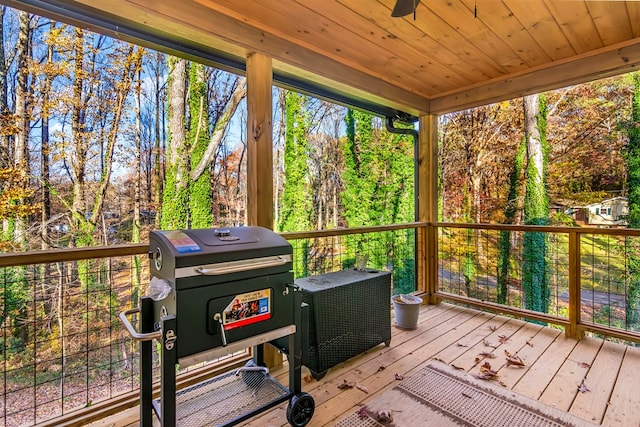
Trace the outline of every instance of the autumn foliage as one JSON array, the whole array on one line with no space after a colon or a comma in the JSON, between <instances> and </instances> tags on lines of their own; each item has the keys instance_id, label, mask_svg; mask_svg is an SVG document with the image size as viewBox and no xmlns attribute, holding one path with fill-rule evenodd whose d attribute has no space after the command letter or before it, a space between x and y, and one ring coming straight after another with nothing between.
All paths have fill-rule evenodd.
<instances>
[{"instance_id":1,"label":"autumn foliage","mask_svg":"<svg viewBox=\"0 0 640 427\"><path fill-rule=\"evenodd\" d=\"M11 167L0 169L0 182L4 183L0 189L0 219L6 219L20 217L27 217L35 214L39 212L41 208L41 203L36 202L32 202L35 191L29 184L29 176L21 169Z\"/></svg>"}]
</instances>

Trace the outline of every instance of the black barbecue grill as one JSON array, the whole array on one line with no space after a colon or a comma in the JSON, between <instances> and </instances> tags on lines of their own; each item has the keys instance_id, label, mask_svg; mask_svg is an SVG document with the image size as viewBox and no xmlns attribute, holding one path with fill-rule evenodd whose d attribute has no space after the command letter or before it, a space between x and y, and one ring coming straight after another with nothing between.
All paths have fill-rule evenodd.
<instances>
[{"instance_id":1,"label":"black barbecue grill","mask_svg":"<svg viewBox=\"0 0 640 427\"><path fill-rule=\"evenodd\" d=\"M163 426L188 426L233 425L289 399L286 418L293 426L305 426L314 412L314 403L311 396L301 391L301 367L302 353L301 336L303 311L300 291L293 281L291 244L271 230L259 227L238 227L225 229L151 231L149 238L150 269L153 285L163 291L153 297L142 297L140 307L121 313L120 317L134 339L141 341L141 426L152 426L152 407ZM183 367L242 350L254 346L254 358L244 367L180 391L176 393L175 364ZM289 388L280 385L262 365L262 345L284 339L288 341ZM159 399L152 400L152 355L151 342L154 338L161 343L161 390ZM140 311L140 333L134 329L127 316Z\"/></svg>"}]
</instances>

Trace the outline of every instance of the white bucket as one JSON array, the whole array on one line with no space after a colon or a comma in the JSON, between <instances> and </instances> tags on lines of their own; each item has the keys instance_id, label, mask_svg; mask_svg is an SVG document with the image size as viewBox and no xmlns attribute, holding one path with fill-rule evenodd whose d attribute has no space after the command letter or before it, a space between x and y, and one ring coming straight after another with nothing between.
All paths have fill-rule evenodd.
<instances>
[{"instance_id":1,"label":"white bucket","mask_svg":"<svg viewBox=\"0 0 640 427\"><path fill-rule=\"evenodd\" d=\"M416 329L417 327L420 306L422 303L422 298L412 295L393 295L392 300L394 306L396 326L403 329Z\"/></svg>"}]
</instances>

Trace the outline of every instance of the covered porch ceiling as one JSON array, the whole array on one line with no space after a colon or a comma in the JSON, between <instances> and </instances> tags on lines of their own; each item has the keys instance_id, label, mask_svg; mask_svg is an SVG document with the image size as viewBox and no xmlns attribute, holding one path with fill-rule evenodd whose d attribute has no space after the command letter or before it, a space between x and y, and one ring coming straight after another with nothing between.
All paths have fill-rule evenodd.
<instances>
[{"instance_id":1,"label":"covered porch ceiling","mask_svg":"<svg viewBox=\"0 0 640 427\"><path fill-rule=\"evenodd\" d=\"M63 0L0 0L10 5L174 53L210 58L212 62L242 74L245 58L252 52L264 53L273 59L274 82L304 88L327 98L362 106L380 105L416 116L425 113L440 114L635 70L640 65L640 1L578 0L422 0L417 7L415 17L391 18L395 0Z\"/></svg>"}]
</instances>

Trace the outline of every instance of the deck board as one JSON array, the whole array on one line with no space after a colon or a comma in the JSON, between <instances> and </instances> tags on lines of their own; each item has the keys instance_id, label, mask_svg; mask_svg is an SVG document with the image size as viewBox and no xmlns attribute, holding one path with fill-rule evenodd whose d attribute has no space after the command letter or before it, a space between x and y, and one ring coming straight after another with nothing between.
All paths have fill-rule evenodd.
<instances>
[{"instance_id":1,"label":"deck board","mask_svg":"<svg viewBox=\"0 0 640 427\"><path fill-rule=\"evenodd\" d=\"M603 426L640 425L640 395L637 391L637 373L640 369L640 349L593 338L578 340L566 338L562 331L514 319L443 303L439 305L421 307L418 329L409 331L392 327L391 346L379 345L329 370L324 378L315 381L303 367L303 390L311 394L316 402L316 411L308 427L331 426L337 419L351 413L397 384L396 374L406 377L418 371L433 359L438 359L472 373L479 369L476 359L482 351L493 351L497 357L489 360L498 373L500 382L510 389ZM286 426L286 403L258 415L245 423L244 427ZM96 423L92 426L131 427L137 424L137 409L133 409ZM524 368L505 367L504 349L521 357L525 363ZM286 365L270 372L283 384L288 385L288 370ZM337 387L345 380L357 383L365 387L368 392L355 388L343 390ZM585 393L577 391L583 378L590 391ZM503 344L498 338L502 335L508 338ZM485 340L498 348L487 347Z\"/></svg>"},{"instance_id":2,"label":"deck board","mask_svg":"<svg viewBox=\"0 0 640 427\"><path fill-rule=\"evenodd\" d=\"M479 364L475 360L482 353L492 353L497 357L494 359L486 359L494 368L499 366L500 361L503 359L501 350L497 350L500 348L500 336L505 336L509 337L516 333L522 326L524 322L514 319L509 319L508 321L496 328L494 324L488 325L485 331L487 335L475 345L452 362L452 365L476 375L479 371Z\"/></svg>"},{"instance_id":3,"label":"deck board","mask_svg":"<svg viewBox=\"0 0 640 427\"><path fill-rule=\"evenodd\" d=\"M617 379L602 423L603 426L640 425L640 393L638 393L638 374L640 370L640 348L634 347L627 347Z\"/></svg>"},{"instance_id":4,"label":"deck board","mask_svg":"<svg viewBox=\"0 0 640 427\"><path fill-rule=\"evenodd\" d=\"M596 340L586 339L580 341L564 362L559 370L553 378L542 395L538 400L552 406L564 411L568 411L578 392L578 388L587 372L589 365L590 367L602 345L602 340Z\"/></svg>"},{"instance_id":5,"label":"deck board","mask_svg":"<svg viewBox=\"0 0 640 427\"><path fill-rule=\"evenodd\" d=\"M584 384L588 388L588 392L579 392L570 408L569 412L595 423L600 424L602 420L617 377L624 355L625 347L616 343L605 341L601 347L592 366L589 369L584 379Z\"/></svg>"},{"instance_id":6,"label":"deck board","mask_svg":"<svg viewBox=\"0 0 640 427\"><path fill-rule=\"evenodd\" d=\"M511 390L519 382L536 363L544 352L548 350L550 346L561 332L559 330L548 328L523 327L521 329L524 340L523 342L514 340L505 344L505 349L508 349L511 354L516 355L524 362L525 367L504 366L498 371L502 385L503 384ZM532 335L527 338L528 332Z\"/></svg>"},{"instance_id":7,"label":"deck board","mask_svg":"<svg viewBox=\"0 0 640 427\"><path fill-rule=\"evenodd\" d=\"M513 390L531 398L538 400L569 355L577 345L578 341L574 339L566 338L562 332L553 342L549 347L536 361L529 369L526 375L519 380L513 388Z\"/></svg>"}]
</instances>

